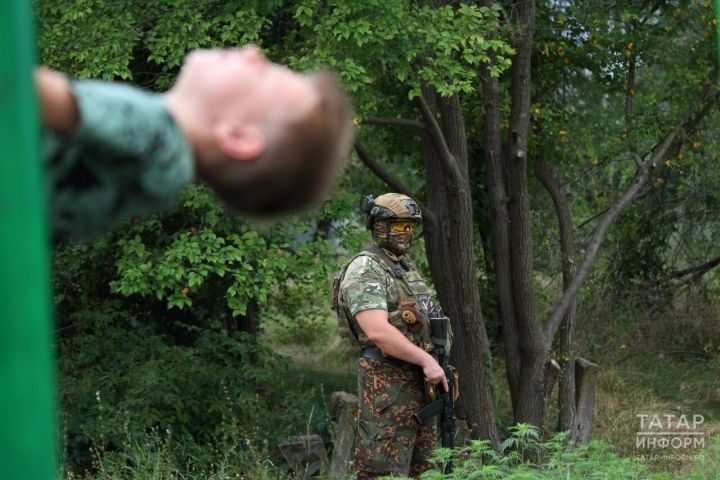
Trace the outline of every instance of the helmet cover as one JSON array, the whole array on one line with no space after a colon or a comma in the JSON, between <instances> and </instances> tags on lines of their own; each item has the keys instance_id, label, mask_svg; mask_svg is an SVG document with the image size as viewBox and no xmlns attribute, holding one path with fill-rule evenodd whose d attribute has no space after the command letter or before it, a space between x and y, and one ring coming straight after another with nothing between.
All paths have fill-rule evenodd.
<instances>
[{"instance_id":1,"label":"helmet cover","mask_svg":"<svg viewBox=\"0 0 720 480\"><path fill-rule=\"evenodd\" d=\"M403 220L421 222L422 218L421 212L417 203L413 199L406 195L397 193L387 193L374 198L370 196L363 197L362 207L363 211L367 213L366 226L367 229L372 229L375 220Z\"/></svg>"}]
</instances>

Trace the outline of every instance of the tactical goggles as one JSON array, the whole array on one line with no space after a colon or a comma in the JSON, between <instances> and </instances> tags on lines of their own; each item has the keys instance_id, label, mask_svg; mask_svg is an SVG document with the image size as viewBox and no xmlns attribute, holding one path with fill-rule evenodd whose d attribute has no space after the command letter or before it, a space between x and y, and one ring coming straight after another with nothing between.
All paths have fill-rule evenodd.
<instances>
[{"instance_id":1,"label":"tactical goggles","mask_svg":"<svg viewBox=\"0 0 720 480\"><path fill-rule=\"evenodd\" d=\"M401 233L405 232L412 233L416 230L416 222L406 221L398 221L390 223L390 228L389 226L391 232Z\"/></svg>"}]
</instances>

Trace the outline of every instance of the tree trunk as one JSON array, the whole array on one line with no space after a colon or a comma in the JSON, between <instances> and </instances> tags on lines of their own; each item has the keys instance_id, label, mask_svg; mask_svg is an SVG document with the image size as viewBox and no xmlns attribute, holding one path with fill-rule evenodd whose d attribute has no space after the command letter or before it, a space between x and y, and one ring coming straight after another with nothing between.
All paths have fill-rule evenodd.
<instances>
[{"instance_id":1,"label":"tree trunk","mask_svg":"<svg viewBox=\"0 0 720 480\"><path fill-rule=\"evenodd\" d=\"M508 213L504 169L502 161L502 148L500 128L500 99L498 79L490 75L489 68L484 68L482 72L485 114L484 119L486 173L485 182L491 204L491 247L496 279L498 307L502 322L506 361L506 373L512 398L519 396L520 373L521 369L518 344L518 336L513 303L513 290L511 281L510 266L509 214Z\"/></svg>"},{"instance_id":2,"label":"tree trunk","mask_svg":"<svg viewBox=\"0 0 720 480\"><path fill-rule=\"evenodd\" d=\"M228 316L224 318L225 327L228 337L232 337L234 333L238 331L248 333L254 338L257 337L258 323L257 321L259 306L256 301L252 300L248 305L245 314L234 317L228 311Z\"/></svg>"},{"instance_id":3,"label":"tree trunk","mask_svg":"<svg viewBox=\"0 0 720 480\"><path fill-rule=\"evenodd\" d=\"M468 180L467 149L464 121L458 97L440 98L432 89L424 88L422 103L438 106L439 123L429 111L424 112L425 120L433 122L442 132L435 131L436 135L423 134L423 143L427 197L426 202L435 220L425 228L428 259L440 302L451 320L454 333L452 357L461 375L458 415L466 418L473 437L489 439L495 448L499 446L490 381L490 363L489 346L482 313L476 273L476 260L474 250L471 197ZM445 145L438 144L441 139Z\"/></svg>"},{"instance_id":4,"label":"tree trunk","mask_svg":"<svg viewBox=\"0 0 720 480\"><path fill-rule=\"evenodd\" d=\"M516 422L530 423L542 429L545 422L545 408L544 393L546 369L550 348L539 321L533 283L533 251L527 171L530 104L531 58L535 25L535 6L532 0L517 2L518 21L520 30L516 44L516 53L511 70L511 105L508 142L504 158L504 166L507 180L508 206L510 233L510 269L512 281L514 310L519 342L519 354L521 365L519 394L513 402Z\"/></svg>"},{"instance_id":5,"label":"tree trunk","mask_svg":"<svg viewBox=\"0 0 720 480\"><path fill-rule=\"evenodd\" d=\"M238 316L235 320L235 324L236 330L250 334L254 339L257 335L258 327L258 320L259 306L257 302L253 300L254 301L249 302L247 306L246 314Z\"/></svg>"},{"instance_id":6,"label":"tree trunk","mask_svg":"<svg viewBox=\"0 0 720 480\"><path fill-rule=\"evenodd\" d=\"M557 431L570 431L570 440L576 442L579 434L575 420L576 413L575 358L575 335L577 311L577 302L574 298L563 318L560 328L560 360L561 372L559 385L558 400L559 417ZM552 198L558 220L560 239L560 250L562 262L563 290L567 289L574 278L576 268L575 263L574 237L570 209L565 191L556 181L550 169L545 163L543 158L537 158L535 164L535 172L537 177Z\"/></svg>"}]
</instances>

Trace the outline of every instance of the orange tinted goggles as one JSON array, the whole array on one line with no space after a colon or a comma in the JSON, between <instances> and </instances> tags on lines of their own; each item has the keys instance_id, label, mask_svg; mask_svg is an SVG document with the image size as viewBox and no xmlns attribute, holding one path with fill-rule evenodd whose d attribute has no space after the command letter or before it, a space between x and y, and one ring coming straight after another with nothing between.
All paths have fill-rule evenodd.
<instances>
[{"instance_id":1,"label":"orange tinted goggles","mask_svg":"<svg viewBox=\"0 0 720 480\"><path fill-rule=\"evenodd\" d=\"M390 224L390 231L399 233L403 232L407 232L411 233L415 231L416 226L415 222L394 222Z\"/></svg>"}]
</instances>

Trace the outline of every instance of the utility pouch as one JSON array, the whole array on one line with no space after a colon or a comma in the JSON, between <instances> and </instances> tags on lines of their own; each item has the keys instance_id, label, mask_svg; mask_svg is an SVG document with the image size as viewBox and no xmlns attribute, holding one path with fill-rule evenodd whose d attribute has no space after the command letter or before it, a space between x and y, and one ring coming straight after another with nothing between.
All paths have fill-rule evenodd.
<instances>
[{"instance_id":1,"label":"utility pouch","mask_svg":"<svg viewBox=\"0 0 720 480\"><path fill-rule=\"evenodd\" d=\"M425 396L426 398L427 403L430 403L436 400L437 398L436 390L436 386L431 384L426 381L424 381Z\"/></svg>"},{"instance_id":2,"label":"utility pouch","mask_svg":"<svg viewBox=\"0 0 720 480\"><path fill-rule=\"evenodd\" d=\"M456 367L450 365L449 367L451 374L451 379L450 379L453 398L453 402L456 402L459 397L459 373Z\"/></svg>"}]
</instances>

